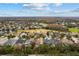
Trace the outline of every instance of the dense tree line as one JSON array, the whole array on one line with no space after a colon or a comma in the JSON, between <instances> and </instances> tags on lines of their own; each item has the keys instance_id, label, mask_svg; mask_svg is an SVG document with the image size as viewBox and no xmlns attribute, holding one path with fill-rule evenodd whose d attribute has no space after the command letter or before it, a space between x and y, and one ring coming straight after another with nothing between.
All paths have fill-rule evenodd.
<instances>
[{"instance_id":1,"label":"dense tree line","mask_svg":"<svg viewBox=\"0 0 79 59\"><path fill-rule=\"evenodd\" d=\"M62 55L71 56L79 56L79 46L75 45L67 45L65 46L61 45L57 46L59 45L55 46L51 45L51 46L45 44L43 45L38 46L40 47L35 47L31 46L25 47L24 44L21 48L17 48L10 46L6 46L0 47L0 55L14 55L18 56L21 55L19 56L23 55L21 56L26 55L32 55L30 54L34 55L32 54L37 55L43 55L56 56L64 56Z\"/></svg>"}]
</instances>

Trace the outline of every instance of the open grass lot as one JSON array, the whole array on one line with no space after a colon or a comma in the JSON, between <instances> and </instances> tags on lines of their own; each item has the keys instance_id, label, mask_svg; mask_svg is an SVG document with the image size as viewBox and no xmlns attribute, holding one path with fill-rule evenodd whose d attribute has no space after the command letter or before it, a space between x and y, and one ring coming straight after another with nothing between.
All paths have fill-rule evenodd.
<instances>
[{"instance_id":1,"label":"open grass lot","mask_svg":"<svg viewBox=\"0 0 79 59\"><path fill-rule=\"evenodd\" d=\"M69 31L72 32L79 32L79 29L75 28L69 28Z\"/></svg>"}]
</instances>

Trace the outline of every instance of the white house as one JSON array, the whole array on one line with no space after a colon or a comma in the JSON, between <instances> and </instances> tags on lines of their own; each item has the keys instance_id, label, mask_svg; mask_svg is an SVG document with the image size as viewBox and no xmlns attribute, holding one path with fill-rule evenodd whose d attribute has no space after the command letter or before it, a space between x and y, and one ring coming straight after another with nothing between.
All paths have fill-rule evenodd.
<instances>
[{"instance_id":1,"label":"white house","mask_svg":"<svg viewBox=\"0 0 79 59\"><path fill-rule=\"evenodd\" d=\"M79 39L72 36L72 41L73 39L74 43L79 43Z\"/></svg>"}]
</instances>

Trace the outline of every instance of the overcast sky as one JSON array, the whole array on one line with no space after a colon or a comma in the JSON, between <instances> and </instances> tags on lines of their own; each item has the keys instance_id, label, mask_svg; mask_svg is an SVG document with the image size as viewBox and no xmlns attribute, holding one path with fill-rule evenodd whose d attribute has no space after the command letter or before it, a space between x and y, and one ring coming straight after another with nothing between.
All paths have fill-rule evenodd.
<instances>
[{"instance_id":1,"label":"overcast sky","mask_svg":"<svg viewBox=\"0 0 79 59\"><path fill-rule=\"evenodd\" d=\"M12 3L14 4L10 3L5 3L3 4L4 3L0 4L0 16L10 16L8 17L13 16L26 16L24 17L31 16L79 16L79 4L77 3L37 3L39 4L35 3Z\"/></svg>"}]
</instances>

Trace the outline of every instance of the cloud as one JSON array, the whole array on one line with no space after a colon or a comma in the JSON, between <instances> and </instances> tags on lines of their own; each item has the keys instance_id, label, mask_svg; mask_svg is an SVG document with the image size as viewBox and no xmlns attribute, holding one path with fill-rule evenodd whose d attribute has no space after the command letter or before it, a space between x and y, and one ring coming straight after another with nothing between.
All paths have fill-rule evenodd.
<instances>
[{"instance_id":1,"label":"cloud","mask_svg":"<svg viewBox=\"0 0 79 59\"><path fill-rule=\"evenodd\" d=\"M45 3L30 3L26 4L23 4L23 8L24 7L35 10L49 10L50 8L49 9L49 4Z\"/></svg>"},{"instance_id":2,"label":"cloud","mask_svg":"<svg viewBox=\"0 0 79 59\"><path fill-rule=\"evenodd\" d=\"M79 8L77 8L71 11L72 12L79 12Z\"/></svg>"},{"instance_id":3,"label":"cloud","mask_svg":"<svg viewBox=\"0 0 79 59\"><path fill-rule=\"evenodd\" d=\"M62 3L55 3L55 6L58 7L64 4Z\"/></svg>"},{"instance_id":4,"label":"cloud","mask_svg":"<svg viewBox=\"0 0 79 59\"><path fill-rule=\"evenodd\" d=\"M77 9L65 10L61 13L69 13L67 14L71 13L69 14L78 13L79 13L79 8L75 8Z\"/></svg>"},{"instance_id":5,"label":"cloud","mask_svg":"<svg viewBox=\"0 0 79 59\"><path fill-rule=\"evenodd\" d=\"M71 10L68 9L59 11L55 11L55 14L59 16L79 16L79 8L75 8L77 9L69 9Z\"/></svg>"},{"instance_id":6,"label":"cloud","mask_svg":"<svg viewBox=\"0 0 79 59\"><path fill-rule=\"evenodd\" d=\"M46 12L51 14L52 13L57 13L57 14L61 12L61 11L57 8L63 4L61 3L54 3L55 7L56 5L55 9L56 7L56 10L53 10L53 8L49 8L51 7L49 6L54 4L45 3L25 3L27 4L23 4L23 7L31 9L35 11L43 13L44 12L46 11ZM43 11L43 12L42 12L42 11Z\"/></svg>"},{"instance_id":7,"label":"cloud","mask_svg":"<svg viewBox=\"0 0 79 59\"><path fill-rule=\"evenodd\" d=\"M48 3L25 3L27 4L23 4L23 7L27 8L25 9L29 8L29 10L33 11L38 14L42 14L40 15L45 14L51 14L52 13L52 9L50 7Z\"/></svg>"},{"instance_id":8,"label":"cloud","mask_svg":"<svg viewBox=\"0 0 79 59\"><path fill-rule=\"evenodd\" d=\"M57 14L60 14L62 12L60 8L63 4L61 3L54 3L55 9L53 12Z\"/></svg>"},{"instance_id":9,"label":"cloud","mask_svg":"<svg viewBox=\"0 0 79 59\"><path fill-rule=\"evenodd\" d=\"M28 6L31 7L29 6L36 7L45 7L49 5L46 3L26 3L28 4L23 4L23 6Z\"/></svg>"}]
</instances>

